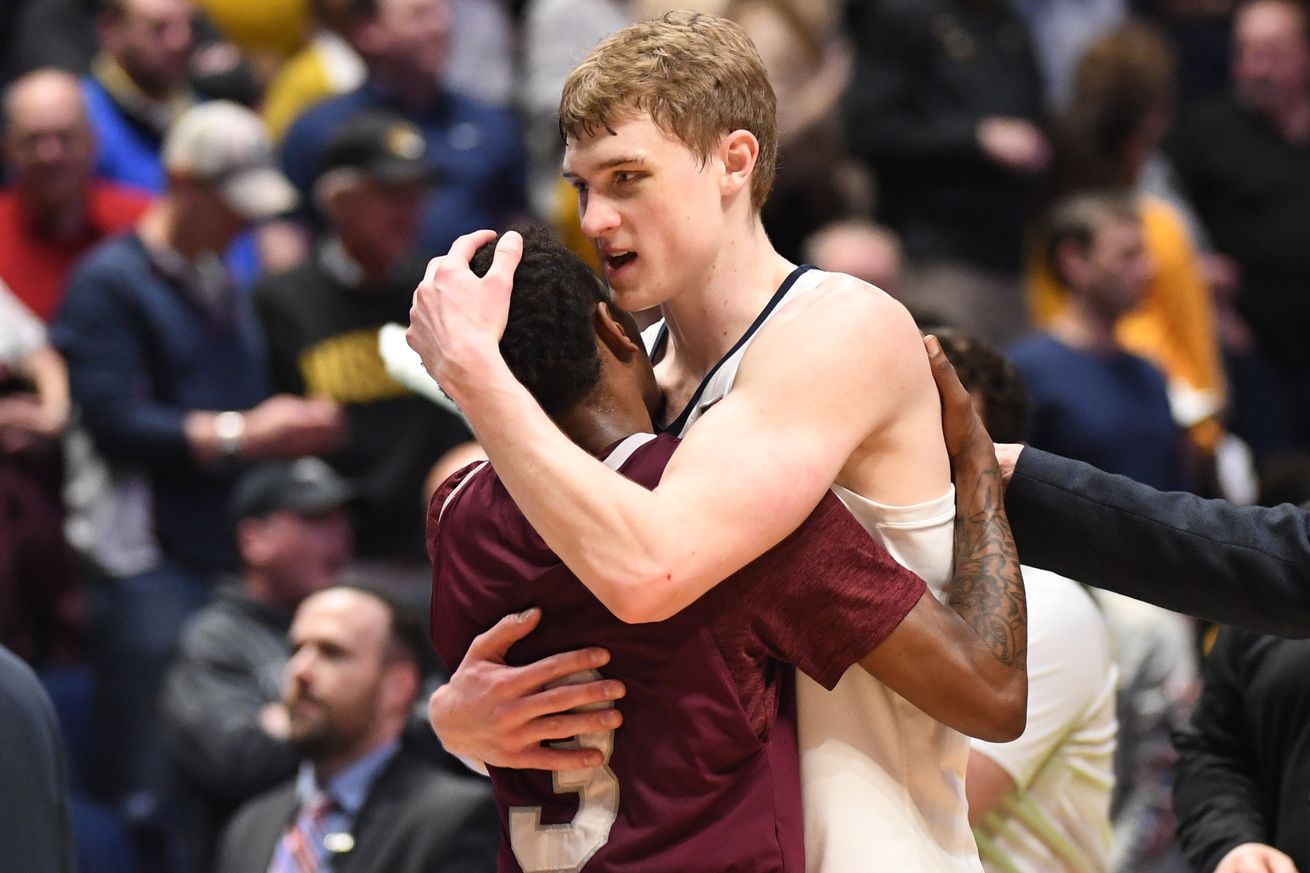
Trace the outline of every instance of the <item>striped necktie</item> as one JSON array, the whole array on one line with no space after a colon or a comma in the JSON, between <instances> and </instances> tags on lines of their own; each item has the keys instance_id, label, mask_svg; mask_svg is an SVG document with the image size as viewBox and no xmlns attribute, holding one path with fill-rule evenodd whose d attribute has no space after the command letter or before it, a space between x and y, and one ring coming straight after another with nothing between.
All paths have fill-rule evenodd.
<instances>
[{"instance_id":1,"label":"striped necktie","mask_svg":"<svg viewBox=\"0 0 1310 873\"><path fill-rule=\"evenodd\" d=\"M323 860L325 855L323 825L324 819L335 803L327 792L319 792L310 798L302 808L298 817L285 833L274 854L268 873L319 873L323 868Z\"/></svg>"}]
</instances>

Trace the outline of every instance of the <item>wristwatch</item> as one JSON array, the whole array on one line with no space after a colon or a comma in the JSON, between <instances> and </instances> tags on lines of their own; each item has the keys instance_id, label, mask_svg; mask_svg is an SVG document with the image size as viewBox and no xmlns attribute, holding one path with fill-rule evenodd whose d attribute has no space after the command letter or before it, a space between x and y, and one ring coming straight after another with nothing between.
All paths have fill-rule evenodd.
<instances>
[{"instance_id":1,"label":"wristwatch","mask_svg":"<svg viewBox=\"0 0 1310 873\"><path fill-rule=\"evenodd\" d=\"M244 415L240 412L234 411L225 411L217 414L214 419L213 426L217 447L220 455L225 458L234 458L243 447L246 424Z\"/></svg>"}]
</instances>

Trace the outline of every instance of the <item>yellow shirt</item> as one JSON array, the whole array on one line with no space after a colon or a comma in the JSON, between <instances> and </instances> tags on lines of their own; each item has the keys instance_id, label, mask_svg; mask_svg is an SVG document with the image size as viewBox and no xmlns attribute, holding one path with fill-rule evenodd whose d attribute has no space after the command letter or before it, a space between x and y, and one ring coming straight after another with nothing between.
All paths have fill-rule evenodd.
<instances>
[{"instance_id":1,"label":"yellow shirt","mask_svg":"<svg viewBox=\"0 0 1310 873\"><path fill-rule=\"evenodd\" d=\"M366 72L363 61L348 43L332 32L322 31L305 47L283 65L266 90L262 111L265 122L273 139L280 140L297 117L310 106L328 97L356 89L363 82Z\"/></svg>"},{"instance_id":2,"label":"yellow shirt","mask_svg":"<svg viewBox=\"0 0 1310 873\"><path fill-rule=\"evenodd\" d=\"M199 4L219 30L248 56L272 55L281 58L288 57L302 45L306 37L309 23L308 0L199 0Z\"/></svg>"}]
</instances>

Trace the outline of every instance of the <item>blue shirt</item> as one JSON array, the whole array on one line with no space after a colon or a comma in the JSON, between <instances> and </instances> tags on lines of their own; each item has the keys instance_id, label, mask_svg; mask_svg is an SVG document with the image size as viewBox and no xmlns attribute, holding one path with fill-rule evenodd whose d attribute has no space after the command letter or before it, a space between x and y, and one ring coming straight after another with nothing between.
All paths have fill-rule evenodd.
<instances>
[{"instance_id":1,"label":"blue shirt","mask_svg":"<svg viewBox=\"0 0 1310 873\"><path fill-rule=\"evenodd\" d=\"M164 190L165 180L161 157L162 137L160 132L124 113L106 89L94 77L88 76L83 79L82 89L90 123L95 133L98 147L97 177L157 194Z\"/></svg>"},{"instance_id":2,"label":"blue shirt","mask_svg":"<svg viewBox=\"0 0 1310 873\"><path fill-rule=\"evenodd\" d=\"M185 272L169 271L146 248L137 234L131 233L106 242L89 253L72 272L62 305L51 327L51 341L67 359L71 392L100 451L111 463L139 468L150 475L154 500L155 533L164 555L203 573L231 568L234 549L224 523L227 499L236 471L197 465L182 427L186 415L193 410L247 410L268 396L261 345L248 295L230 290L217 304L204 301Z\"/></svg>"},{"instance_id":3,"label":"blue shirt","mask_svg":"<svg viewBox=\"0 0 1310 873\"><path fill-rule=\"evenodd\" d=\"M288 131L282 146L283 171L300 190L307 204L326 141L347 118L364 111L383 108L408 119L419 128L426 142L426 155L438 174L436 190L426 201L416 253L427 257L444 253L459 235L482 228L503 229L507 223L527 209L525 157L518 122L510 110L486 106L454 92L443 92L428 111L417 117L406 111L374 84L368 83L355 91L319 102L302 114Z\"/></svg>"},{"instance_id":4,"label":"blue shirt","mask_svg":"<svg viewBox=\"0 0 1310 873\"><path fill-rule=\"evenodd\" d=\"M340 840L340 835L349 835L374 781L399 750L399 740L391 740L347 767L330 780L326 786L319 785L312 763L305 761L301 764L296 783L296 795L301 807L322 791L326 791L335 802L323 818L322 831L329 849L336 848L335 843ZM330 873L332 852L328 851L326 867L320 867L320 873Z\"/></svg>"},{"instance_id":5,"label":"blue shirt","mask_svg":"<svg viewBox=\"0 0 1310 873\"><path fill-rule=\"evenodd\" d=\"M1122 350L1106 354L1074 349L1044 333L1022 340L1008 352L1028 383L1034 406L1030 443L1037 448L1086 462L1108 472L1121 474L1161 490L1181 490L1188 487L1181 456L1183 438L1171 415L1164 377L1150 362Z\"/></svg>"}]
</instances>

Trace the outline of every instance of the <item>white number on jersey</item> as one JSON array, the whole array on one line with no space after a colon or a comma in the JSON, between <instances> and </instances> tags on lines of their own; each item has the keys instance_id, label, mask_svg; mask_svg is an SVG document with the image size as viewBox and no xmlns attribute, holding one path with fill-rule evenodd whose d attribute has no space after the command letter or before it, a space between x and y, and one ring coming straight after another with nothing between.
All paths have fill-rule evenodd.
<instances>
[{"instance_id":1,"label":"white number on jersey","mask_svg":"<svg viewBox=\"0 0 1310 873\"><path fill-rule=\"evenodd\" d=\"M593 748L602 752L603 759L601 767L560 771L553 773L554 793L578 793L579 805L574 818L567 824L545 825L541 823L541 807L511 807L509 811L510 843L515 856L524 873L576 873L607 841L618 811L619 787L617 777L608 765L613 750L614 730L586 734L551 744L554 748L567 749ZM602 678L595 670L583 670L564 678L553 685L576 684ZM580 709L613 708L613 702L604 701Z\"/></svg>"}]
</instances>

